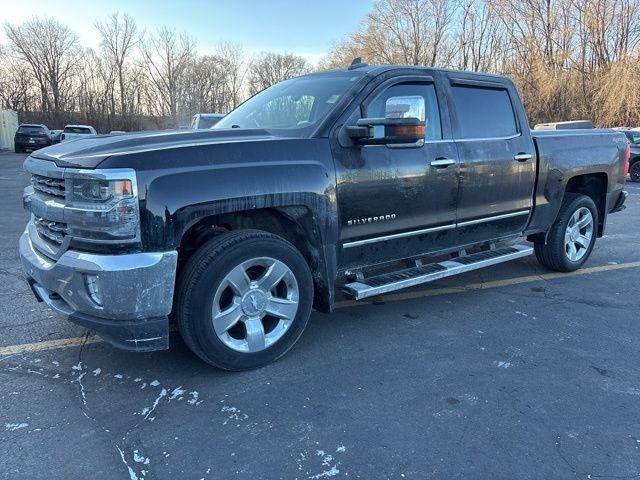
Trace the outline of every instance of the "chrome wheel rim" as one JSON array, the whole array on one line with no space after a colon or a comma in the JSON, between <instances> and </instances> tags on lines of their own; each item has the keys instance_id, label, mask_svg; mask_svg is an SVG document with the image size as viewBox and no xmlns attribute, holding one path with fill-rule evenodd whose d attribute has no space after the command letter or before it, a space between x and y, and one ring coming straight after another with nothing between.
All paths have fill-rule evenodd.
<instances>
[{"instance_id":1,"label":"chrome wheel rim","mask_svg":"<svg viewBox=\"0 0 640 480\"><path fill-rule=\"evenodd\" d=\"M565 252L569 260L575 262L580 261L586 255L592 240L594 228L593 220L593 216L590 210L585 207L581 207L572 215L568 223L565 234Z\"/></svg>"},{"instance_id":2,"label":"chrome wheel rim","mask_svg":"<svg viewBox=\"0 0 640 480\"><path fill-rule=\"evenodd\" d=\"M246 353L255 353L271 347L283 337L290 327L297 313L299 301L299 287L293 272L281 261L266 256L248 260L230 270L225 276L215 292L212 308L212 322L216 335L227 346L236 351Z\"/></svg>"}]
</instances>

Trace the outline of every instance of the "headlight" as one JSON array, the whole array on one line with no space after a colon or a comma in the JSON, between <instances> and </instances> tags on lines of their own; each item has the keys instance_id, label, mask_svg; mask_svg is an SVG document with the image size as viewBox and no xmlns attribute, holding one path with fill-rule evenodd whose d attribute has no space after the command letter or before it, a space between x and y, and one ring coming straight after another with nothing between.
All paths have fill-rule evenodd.
<instances>
[{"instance_id":1,"label":"headlight","mask_svg":"<svg viewBox=\"0 0 640 480\"><path fill-rule=\"evenodd\" d=\"M131 180L95 180L77 179L72 182L71 201L80 203L85 202L106 202L117 196L125 198L133 196L132 184Z\"/></svg>"},{"instance_id":2,"label":"headlight","mask_svg":"<svg viewBox=\"0 0 640 480\"><path fill-rule=\"evenodd\" d=\"M90 172L70 172L65 175L66 204L65 211L65 219L68 226L68 233L74 237L81 239L99 241L135 241L139 240L139 213L136 178L132 169L115 169Z\"/></svg>"}]
</instances>

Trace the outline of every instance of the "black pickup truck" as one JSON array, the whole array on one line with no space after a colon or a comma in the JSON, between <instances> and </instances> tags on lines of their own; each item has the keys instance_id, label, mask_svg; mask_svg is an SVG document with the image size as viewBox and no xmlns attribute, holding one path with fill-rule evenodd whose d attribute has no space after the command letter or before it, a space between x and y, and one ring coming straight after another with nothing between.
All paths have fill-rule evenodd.
<instances>
[{"instance_id":1,"label":"black pickup truck","mask_svg":"<svg viewBox=\"0 0 640 480\"><path fill-rule=\"evenodd\" d=\"M23 164L32 177L23 199L32 216L20 241L21 258L29 282L38 299L122 349L144 351L168 348L171 319L188 345L203 361L228 370L250 369L277 359L291 348L303 332L312 308L330 313L338 290L358 300L535 253L541 264L555 271L574 271L588 259L596 238L603 234L608 214L623 209L626 195L623 189L629 153L624 134L606 130L532 132L513 82L503 76L404 66L356 66L311 74L279 83L248 100L209 130L153 132L75 140L34 152Z\"/></svg>"}]
</instances>

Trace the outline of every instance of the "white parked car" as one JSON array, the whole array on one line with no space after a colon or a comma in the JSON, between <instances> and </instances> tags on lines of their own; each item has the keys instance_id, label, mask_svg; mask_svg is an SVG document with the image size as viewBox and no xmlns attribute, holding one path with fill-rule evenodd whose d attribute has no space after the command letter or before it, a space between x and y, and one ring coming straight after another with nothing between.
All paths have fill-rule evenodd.
<instances>
[{"instance_id":1,"label":"white parked car","mask_svg":"<svg viewBox=\"0 0 640 480\"><path fill-rule=\"evenodd\" d=\"M89 136L93 136L97 135L95 128L91 126L81 125L66 125L60 137L60 141L65 141L78 138Z\"/></svg>"}]
</instances>

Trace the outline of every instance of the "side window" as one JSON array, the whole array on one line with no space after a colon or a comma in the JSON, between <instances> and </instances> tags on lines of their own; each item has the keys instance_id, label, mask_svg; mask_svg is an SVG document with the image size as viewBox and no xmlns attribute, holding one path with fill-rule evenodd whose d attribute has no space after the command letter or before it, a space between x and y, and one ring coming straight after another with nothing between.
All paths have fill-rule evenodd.
<instances>
[{"instance_id":1,"label":"side window","mask_svg":"<svg viewBox=\"0 0 640 480\"><path fill-rule=\"evenodd\" d=\"M439 109L434 85L430 83L412 83L395 84L386 89L365 106L362 113L364 118L407 117L415 117L426 122L425 140L437 140L442 139L442 133ZM412 97L419 101L407 103L403 111L397 110L401 105L393 101L393 97L402 97L410 101Z\"/></svg>"},{"instance_id":2,"label":"side window","mask_svg":"<svg viewBox=\"0 0 640 480\"><path fill-rule=\"evenodd\" d=\"M506 89L458 85L454 85L452 89L455 106L462 138L490 138L511 136L517 134L518 130L515 116L508 92Z\"/></svg>"}]
</instances>

